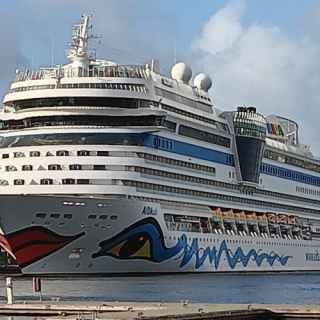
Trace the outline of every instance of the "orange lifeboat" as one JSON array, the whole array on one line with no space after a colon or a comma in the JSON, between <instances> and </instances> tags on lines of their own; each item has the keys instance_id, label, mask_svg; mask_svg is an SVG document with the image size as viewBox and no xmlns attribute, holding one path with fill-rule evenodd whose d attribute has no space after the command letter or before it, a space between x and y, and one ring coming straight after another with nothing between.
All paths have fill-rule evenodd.
<instances>
[{"instance_id":1,"label":"orange lifeboat","mask_svg":"<svg viewBox=\"0 0 320 320\"><path fill-rule=\"evenodd\" d=\"M288 224L292 225L296 225L297 224L297 220L295 216L288 216Z\"/></svg>"},{"instance_id":2,"label":"orange lifeboat","mask_svg":"<svg viewBox=\"0 0 320 320\"><path fill-rule=\"evenodd\" d=\"M234 217L239 220L244 220L245 222L246 218L246 215L244 211L239 211L239 210L235 212L234 213Z\"/></svg>"},{"instance_id":3,"label":"orange lifeboat","mask_svg":"<svg viewBox=\"0 0 320 320\"><path fill-rule=\"evenodd\" d=\"M221 220L221 210L218 206L217 208L211 208L213 212L213 215L214 219L219 220Z\"/></svg>"},{"instance_id":4,"label":"orange lifeboat","mask_svg":"<svg viewBox=\"0 0 320 320\"><path fill-rule=\"evenodd\" d=\"M259 215L258 213L257 218L259 222L267 223L268 219L267 221L267 215L264 213L260 214Z\"/></svg>"},{"instance_id":5,"label":"orange lifeboat","mask_svg":"<svg viewBox=\"0 0 320 320\"><path fill-rule=\"evenodd\" d=\"M278 224L288 224L288 216L284 214L279 214L276 216L276 220Z\"/></svg>"},{"instance_id":6,"label":"orange lifeboat","mask_svg":"<svg viewBox=\"0 0 320 320\"><path fill-rule=\"evenodd\" d=\"M232 220L234 220L234 214L232 209L225 209L227 210L222 210L221 213L223 219Z\"/></svg>"},{"instance_id":7,"label":"orange lifeboat","mask_svg":"<svg viewBox=\"0 0 320 320\"><path fill-rule=\"evenodd\" d=\"M267 213L267 219L269 223L275 224L276 222L276 215L273 213Z\"/></svg>"},{"instance_id":8,"label":"orange lifeboat","mask_svg":"<svg viewBox=\"0 0 320 320\"><path fill-rule=\"evenodd\" d=\"M248 220L255 221L257 220L257 216L255 212L247 212L246 215L246 219Z\"/></svg>"}]
</instances>

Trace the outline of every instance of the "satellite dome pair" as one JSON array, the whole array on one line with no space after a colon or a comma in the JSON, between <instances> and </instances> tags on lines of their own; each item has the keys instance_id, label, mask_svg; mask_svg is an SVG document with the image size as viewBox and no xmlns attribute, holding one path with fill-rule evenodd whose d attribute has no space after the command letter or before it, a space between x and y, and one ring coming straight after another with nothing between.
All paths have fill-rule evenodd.
<instances>
[{"instance_id":1,"label":"satellite dome pair","mask_svg":"<svg viewBox=\"0 0 320 320\"><path fill-rule=\"evenodd\" d=\"M192 77L192 71L190 67L184 63L181 62L174 65L171 71L171 75L174 80L187 84L189 83ZM203 91L208 92L209 90L212 86L212 81L210 77L208 75L204 73L200 73L194 78L193 82L194 86Z\"/></svg>"}]
</instances>

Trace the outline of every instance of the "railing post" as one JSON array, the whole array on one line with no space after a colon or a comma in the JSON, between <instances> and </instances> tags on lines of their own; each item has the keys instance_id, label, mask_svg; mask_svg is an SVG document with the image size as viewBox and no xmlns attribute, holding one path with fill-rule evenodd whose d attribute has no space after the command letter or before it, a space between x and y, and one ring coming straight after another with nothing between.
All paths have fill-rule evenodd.
<instances>
[{"instance_id":1,"label":"railing post","mask_svg":"<svg viewBox=\"0 0 320 320\"><path fill-rule=\"evenodd\" d=\"M7 277L6 280L6 288L7 300L7 304L11 304L10 305L14 303L13 290L13 282L11 277Z\"/></svg>"}]
</instances>

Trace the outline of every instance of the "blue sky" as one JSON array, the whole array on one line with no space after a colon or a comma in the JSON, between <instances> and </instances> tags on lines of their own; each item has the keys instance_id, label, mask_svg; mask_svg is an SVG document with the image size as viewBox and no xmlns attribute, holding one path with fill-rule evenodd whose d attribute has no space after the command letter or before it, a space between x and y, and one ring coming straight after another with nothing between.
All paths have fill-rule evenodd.
<instances>
[{"instance_id":1,"label":"blue sky","mask_svg":"<svg viewBox=\"0 0 320 320\"><path fill-rule=\"evenodd\" d=\"M113 3L122 1L104 0L97 0L87 1L90 5L83 5L84 1L62 0L1 0L0 10L13 13L12 18L16 20L16 26L23 39L20 44L25 49L23 53L28 60L36 66L50 61L45 38L54 40L55 54L59 63L62 62L65 45L69 40L70 32L70 25L78 20L79 15L88 8L93 13L101 7L108 11L108 2ZM137 19L136 23L140 25L139 32L148 27L150 23L155 24L154 28L169 30L170 38L175 37L178 55L183 56L190 44L200 33L203 26L212 15L231 2L224 0L202 0L198 1L174 0L164 0L155 2L142 0L122 0L123 5L118 5L116 10L118 15L121 8L123 9L122 19L128 18L132 19L131 13ZM293 37L298 35L305 20L317 4L317 0L247 0L247 9L243 24L255 23L263 25L275 25L289 33ZM173 51L173 42L167 45L164 41L163 45L168 52ZM134 12L129 11L126 7L135 8ZM68 2L73 4L69 6L60 4Z\"/></svg>"},{"instance_id":2,"label":"blue sky","mask_svg":"<svg viewBox=\"0 0 320 320\"><path fill-rule=\"evenodd\" d=\"M65 51L70 40L71 25L78 22L81 13L94 14L95 32L103 36L101 44L96 44L98 57L111 59L123 63L147 63L152 57L160 60L163 73L168 74L174 59L174 47L176 46L178 60L183 60L191 65L195 73L200 71L209 73L213 79L214 85L211 93L218 107L222 109L234 108L239 105L254 105L265 114L278 113L296 120L301 124L303 141L314 144L316 151L320 154L320 142L318 138L318 118L320 114L320 79L318 75L320 67L320 0L314 0L165 0L159 1L142 0L0 0L0 39L2 44L0 52L0 96L4 94L16 68L45 66L50 64L53 43L55 64L66 63Z\"/></svg>"}]
</instances>

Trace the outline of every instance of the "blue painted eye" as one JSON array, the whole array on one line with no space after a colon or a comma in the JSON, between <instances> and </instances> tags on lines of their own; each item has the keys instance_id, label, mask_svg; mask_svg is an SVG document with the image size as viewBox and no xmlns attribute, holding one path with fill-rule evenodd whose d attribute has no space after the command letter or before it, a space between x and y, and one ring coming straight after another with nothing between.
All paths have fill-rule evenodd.
<instances>
[{"instance_id":1,"label":"blue painted eye","mask_svg":"<svg viewBox=\"0 0 320 320\"><path fill-rule=\"evenodd\" d=\"M111 256L118 259L142 259L157 262L161 262L174 256L182 250L185 242L184 238L178 241L178 242L173 248L167 248L164 241L163 233L159 224L154 218L146 218L130 226L115 236L107 240L100 242L99 245L101 249L92 255L93 259L104 256Z\"/></svg>"}]
</instances>

